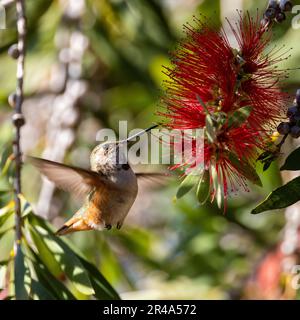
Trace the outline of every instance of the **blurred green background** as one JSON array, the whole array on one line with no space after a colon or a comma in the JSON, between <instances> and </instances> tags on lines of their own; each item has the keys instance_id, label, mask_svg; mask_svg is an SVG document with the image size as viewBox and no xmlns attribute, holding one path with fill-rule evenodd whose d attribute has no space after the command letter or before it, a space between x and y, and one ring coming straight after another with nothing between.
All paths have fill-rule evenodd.
<instances>
[{"instance_id":1,"label":"blurred green background","mask_svg":"<svg viewBox=\"0 0 300 320\"><path fill-rule=\"evenodd\" d=\"M118 120L128 120L131 129L146 127L158 119L154 114L158 110L163 78L162 65L169 65L168 52L174 49L178 40L183 37L182 24L191 20L193 15L205 14L220 26L224 20L224 10L231 11L231 18L236 16L234 4L256 15L256 9L263 10L267 1L167 0L103 0L71 1L27 0L28 22L29 26L25 86L26 98L24 109L27 123L23 130L23 149L25 154L42 156L87 168L89 153L96 144L95 138L98 130L104 127L118 129ZM259 288L261 284L256 276L260 263L281 241L286 221L283 213L276 212L255 216L250 214L251 209L275 187L281 184L281 178L275 163L267 173L258 168L263 181L264 188L250 187L251 192L238 195L230 199L227 214L223 214L213 205L199 207L193 194L173 204L172 200L179 182L173 181L164 186L142 185L137 201L121 231L76 233L68 238L99 268L124 299L182 299L270 298L274 292L266 287L265 297ZM41 195L41 179L37 171L25 163L23 174L23 193L35 206L37 212L59 227L81 204L65 193L45 185ZM8 30L0 30L0 145L9 142L13 134L10 119L12 111L7 102L8 95L15 89L16 64L7 54L8 47L16 41L14 8L9 7L7 11ZM300 61L299 30L291 29L291 19L295 16L290 14L286 22L274 27L274 40L271 45L292 47L290 60L280 63L283 68L297 68ZM299 84L300 74L298 70L293 70L283 86L292 94ZM0 261L5 259L14 237L12 233L0 240ZM274 282L278 288L277 277Z\"/></svg>"}]
</instances>

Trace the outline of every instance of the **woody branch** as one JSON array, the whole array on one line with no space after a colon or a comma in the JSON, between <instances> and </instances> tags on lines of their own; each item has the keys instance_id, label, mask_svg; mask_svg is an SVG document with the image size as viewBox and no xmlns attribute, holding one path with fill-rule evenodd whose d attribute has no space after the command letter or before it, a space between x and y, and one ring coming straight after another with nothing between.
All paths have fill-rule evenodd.
<instances>
[{"instance_id":1,"label":"woody branch","mask_svg":"<svg viewBox=\"0 0 300 320\"><path fill-rule=\"evenodd\" d=\"M15 130L15 138L13 144L13 150L15 162L14 194L15 208L15 224L16 232L15 236L16 244L16 251L18 248L22 235L22 231L21 202L19 196L21 192L21 181L22 155L20 143L21 134L20 136L21 128L25 122L22 112L22 107L24 94L23 90L24 74L25 49L26 27L25 7L24 0L16 0L17 23L18 41L17 46L13 46L9 49L9 53L12 57L17 59L17 78L16 91L14 95L14 113L12 119Z\"/></svg>"}]
</instances>

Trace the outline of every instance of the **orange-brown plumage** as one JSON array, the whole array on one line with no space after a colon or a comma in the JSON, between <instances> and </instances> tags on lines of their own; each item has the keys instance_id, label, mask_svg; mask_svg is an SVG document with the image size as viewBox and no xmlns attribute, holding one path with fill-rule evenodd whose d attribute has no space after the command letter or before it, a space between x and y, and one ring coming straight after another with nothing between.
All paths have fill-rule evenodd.
<instances>
[{"instance_id":1,"label":"orange-brown plumage","mask_svg":"<svg viewBox=\"0 0 300 320\"><path fill-rule=\"evenodd\" d=\"M63 164L48 160L33 157L29 157L30 162L36 166L49 180L53 182L60 188L76 195L85 197L85 201L83 205L57 232L58 235L63 235L77 231L92 230L102 230L105 228L109 229L115 226L120 229L126 217L136 198L138 189L137 180L137 176L156 176L159 174L135 174L128 163L124 152L123 145L127 140L117 142L106 142L95 147L90 156L91 169L89 170ZM148 132L152 127L140 133Z\"/></svg>"}]
</instances>

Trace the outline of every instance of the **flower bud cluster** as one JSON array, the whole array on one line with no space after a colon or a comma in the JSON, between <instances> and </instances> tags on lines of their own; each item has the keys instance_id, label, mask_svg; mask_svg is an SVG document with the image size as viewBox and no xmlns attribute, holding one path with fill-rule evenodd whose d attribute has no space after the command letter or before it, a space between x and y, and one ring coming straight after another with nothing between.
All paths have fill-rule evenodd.
<instances>
[{"instance_id":1,"label":"flower bud cluster","mask_svg":"<svg viewBox=\"0 0 300 320\"><path fill-rule=\"evenodd\" d=\"M288 122L284 122L280 123L277 129L278 132L283 135L288 135L289 133L291 137L295 138L299 138L300 136L300 89L298 89L296 93L296 98L295 98L293 106L289 107L287 112L287 116L289 120Z\"/></svg>"},{"instance_id":2,"label":"flower bud cluster","mask_svg":"<svg viewBox=\"0 0 300 320\"><path fill-rule=\"evenodd\" d=\"M281 1L273 0L269 0L268 6L264 13L264 17L263 21L266 23L269 23L274 21L278 23L282 23L286 18L286 12L290 12L292 9L293 5L291 1L287 0L279 0Z\"/></svg>"}]
</instances>

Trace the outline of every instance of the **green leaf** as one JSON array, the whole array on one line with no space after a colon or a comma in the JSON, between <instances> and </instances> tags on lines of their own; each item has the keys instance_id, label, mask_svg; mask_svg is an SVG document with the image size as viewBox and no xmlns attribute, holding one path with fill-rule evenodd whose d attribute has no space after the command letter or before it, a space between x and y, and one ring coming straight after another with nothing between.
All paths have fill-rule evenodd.
<instances>
[{"instance_id":1,"label":"green leaf","mask_svg":"<svg viewBox=\"0 0 300 320\"><path fill-rule=\"evenodd\" d=\"M0 218L6 215L8 214L6 213L13 213L14 209L14 202L12 199L9 203L0 209Z\"/></svg>"},{"instance_id":2,"label":"green leaf","mask_svg":"<svg viewBox=\"0 0 300 320\"><path fill-rule=\"evenodd\" d=\"M0 209L0 228L2 228L7 221L12 215L13 213L13 209L6 206L7 207L2 208L2 209ZM0 231L3 232L3 230ZM2 210L3 209L3 211Z\"/></svg>"},{"instance_id":3,"label":"green leaf","mask_svg":"<svg viewBox=\"0 0 300 320\"><path fill-rule=\"evenodd\" d=\"M17 244L16 248L16 252L14 270L15 291L15 296L17 300L26 300L29 298L28 295L25 285L25 277L26 271L24 255L20 244Z\"/></svg>"},{"instance_id":4,"label":"green leaf","mask_svg":"<svg viewBox=\"0 0 300 320\"><path fill-rule=\"evenodd\" d=\"M250 181L255 184L259 186L262 186L262 184L261 180L253 166L245 160L239 159L236 155L231 152L228 152L228 157L233 166Z\"/></svg>"},{"instance_id":5,"label":"green leaf","mask_svg":"<svg viewBox=\"0 0 300 320\"><path fill-rule=\"evenodd\" d=\"M265 211L285 208L292 205L300 200L300 177L297 177L283 186L280 187L275 190L260 204L256 208L252 210L251 214L256 214L261 213Z\"/></svg>"},{"instance_id":6,"label":"green leaf","mask_svg":"<svg viewBox=\"0 0 300 320\"><path fill-rule=\"evenodd\" d=\"M40 299L38 300L45 299L51 299L51 301L54 297L51 293L46 290L40 282L36 273L34 265L37 263L33 254L32 255L33 251L26 242L25 242L22 247L23 251L24 249L24 254L26 258L25 264L28 268L28 272L26 272L25 278L25 282L28 289L30 299Z\"/></svg>"},{"instance_id":7,"label":"green leaf","mask_svg":"<svg viewBox=\"0 0 300 320\"><path fill-rule=\"evenodd\" d=\"M216 194L216 199L218 208L220 209L222 208L223 198L223 178L221 173L220 171L221 178L220 176L220 180L217 187Z\"/></svg>"},{"instance_id":8,"label":"green leaf","mask_svg":"<svg viewBox=\"0 0 300 320\"><path fill-rule=\"evenodd\" d=\"M37 232L43 237L46 245L53 254L56 260L59 264L64 272L79 292L80 292L86 295L90 295L94 294L94 290L87 273L80 261L77 257L72 251L62 240L55 236L51 234L46 230L40 226L36 225L34 227Z\"/></svg>"},{"instance_id":9,"label":"green leaf","mask_svg":"<svg viewBox=\"0 0 300 320\"><path fill-rule=\"evenodd\" d=\"M40 235L42 237L45 244L54 255L54 257L59 264L66 275L72 282L78 291L79 291L87 295L93 294L97 299L120 299L117 293L111 286L99 271L95 267L74 251L63 241L58 237L54 236L50 228L43 219L32 214L29 214L29 222ZM76 266L86 276L80 281L69 272ZM44 265L45 272L43 271L37 274L47 274L47 277L51 277L55 279L47 270ZM40 255L35 258L40 261ZM84 286L84 293L81 287ZM70 299L74 298L72 295Z\"/></svg>"},{"instance_id":10,"label":"green leaf","mask_svg":"<svg viewBox=\"0 0 300 320\"><path fill-rule=\"evenodd\" d=\"M200 105L204 108L205 112L209 114L209 111L206 106L204 102L201 97L197 94L196 97Z\"/></svg>"},{"instance_id":11,"label":"green leaf","mask_svg":"<svg viewBox=\"0 0 300 320\"><path fill-rule=\"evenodd\" d=\"M279 169L282 170L300 170L300 148L298 148L292 152L287 158L285 161L284 165Z\"/></svg>"},{"instance_id":12,"label":"green leaf","mask_svg":"<svg viewBox=\"0 0 300 320\"><path fill-rule=\"evenodd\" d=\"M205 120L206 122L205 131L207 138L210 143L213 143L216 139L216 131L214 125L214 121L209 111L209 110L199 95L196 95L196 97L199 103L204 109L206 116Z\"/></svg>"},{"instance_id":13,"label":"green leaf","mask_svg":"<svg viewBox=\"0 0 300 320\"><path fill-rule=\"evenodd\" d=\"M55 278L47 269L43 269L38 265L35 266L39 280L43 285L46 289L48 284L48 289L51 293L51 294L55 295L57 299L62 300L77 300L74 296L64 284L63 286L63 282Z\"/></svg>"},{"instance_id":14,"label":"green leaf","mask_svg":"<svg viewBox=\"0 0 300 320\"><path fill-rule=\"evenodd\" d=\"M1 158L0 163L1 175L5 175L10 164L12 160L13 159L9 156L12 154L12 149L11 144L7 144L0 148L4 151L2 152L1 153Z\"/></svg>"},{"instance_id":15,"label":"green leaf","mask_svg":"<svg viewBox=\"0 0 300 320\"><path fill-rule=\"evenodd\" d=\"M14 228L9 228L5 230L0 232L0 241L2 237L6 235L5 234L9 231L13 229Z\"/></svg>"},{"instance_id":16,"label":"green leaf","mask_svg":"<svg viewBox=\"0 0 300 320\"><path fill-rule=\"evenodd\" d=\"M76 256L74 252L70 249L68 245L63 242L59 237L55 236L45 222L40 218L30 213L29 217L29 221L38 234L43 237L45 245L47 246L52 253L55 259L61 267L62 270L72 282L78 291L86 295L90 295L94 293L94 291L89 279L88 275L84 268Z\"/></svg>"},{"instance_id":17,"label":"green leaf","mask_svg":"<svg viewBox=\"0 0 300 320\"><path fill-rule=\"evenodd\" d=\"M38 255L31 249L30 249L36 261L33 265L34 268L39 281L40 281L47 290L58 299L61 300L74 300L76 299L73 295L67 288L67 287L63 285L63 282L55 278L49 271L40 259Z\"/></svg>"},{"instance_id":18,"label":"green leaf","mask_svg":"<svg viewBox=\"0 0 300 320\"><path fill-rule=\"evenodd\" d=\"M210 168L210 174L212 178L212 182L214 191L216 192L218 188L218 176L215 164L212 164Z\"/></svg>"},{"instance_id":19,"label":"green leaf","mask_svg":"<svg viewBox=\"0 0 300 320\"><path fill-rule=\"evenodd\" d=\"M241 126L248 118L249 117L252 110L252 107L250 106L245 106L240 108L231 115L228 120L228 128L236 128Z\"/></svg>"},{"instance_id":20,"label":"green leaf","mask_svg":"<svg viewBox=\"0 0 300 320\"><path fill-rule=\"evenodd\" d=\"M5 190L0 190L0 195L1 197L6 195L12 192L12 190L8 189L3 189Z\"/></svg>"},{"instance_id":21,"label":"green leaf","mask_svg":"<svg viewBox=\"0 0 300 320\"><path fill-rule=\"evenodd\" d=\"M177 191L176 198L179 199L188 193L195 185L198 181L199 180L199 176L192 173L191 171L191 173L187 175L181 183Z\"/></svg>"},{"instance_id":22,"label":"green leaf","mask_svg":"<svg viewBox=\"0 0 300 320\"><path fill-rule=\"evenodd\" d=\"M43 263L55 277L58 277L62 275L62 271L60 266L54 257L52 252L49 249L45 243L43 238L35 229L30 226L29 225L29 229L31 237L37 249L40 258Z\"/></svg>"},{"instance_id":23,"label":"green leaf","mask_svg":"<svg viewBox=\"0 0 300 320\"><path fill-rule=\"evenodd\" d=\"M198 184L196 193L197 195L198 200L200 204L204 204L208 199L210 194L210 175L209 170L204 170L204 171L200 180Z\"/></svg>"},{"instance_id":24,"label":"green leaf","mask_svg":"<svg viewBox=\"0 0 300 320\"><path fill-rule=\"evenodd\" d=\"M95 290L95 294L94 294L96 298L101 299L109 300L111 299L116 300L120 300L120 298L118 294L103 276L94 265L93 265L84 259L78 256L78 257L85 268L88 270L91 281Z\"/></svg>"},{"instance_id":25,"label":"green leaf","mask_svg":"<svg viewBox=\"0 0 300 320\"><path fill-rule=\"evenodd\" d=\"M208 114L206 114L206 125L205 130L207 138L210 143L214 143L215 140L216 142L216 133L213 120L211 116Z\"/></svg>"},{"instance_id":26,"label":"green leaf","mask_svg":"<svg viewBox=\"0 0 300 320\"><path fill-rule=\"evenodd\" d=\"M39 300L55 300L55 297L39 282L35 280L32 280L31 283L31 295L34 300L38 299Z\"/></svg>"},{"instance_id":27,"label":"green leaf","mask_svg":"<svg viewBox=\"0 0 300 320\"><path fill-rule=\"evenodd\" d=\"M15 226L15 222L12 216L12 213L13 215L15 209L14 200L11 200L7 205L0 209L0 232L2 232L5 230L1 230L5 228L6 230ZM22 219L24 219L28 214L32 212L32 208L31 206L26 200L22 194L19 195L19 196L21 203L21 207Z\"/></svg>"},{"instance_id":28,"label":"green leaf","mask_svg":"<svg viewBox=\"0 0 300 320\"><path fill-rule=\"evenodd\" d=\"M19 194L19 196L21 203L21 210L22 218L24 218L29 214L33 212L32 206L31 205L22 194Z\"/></svg>"}]
</instances>

